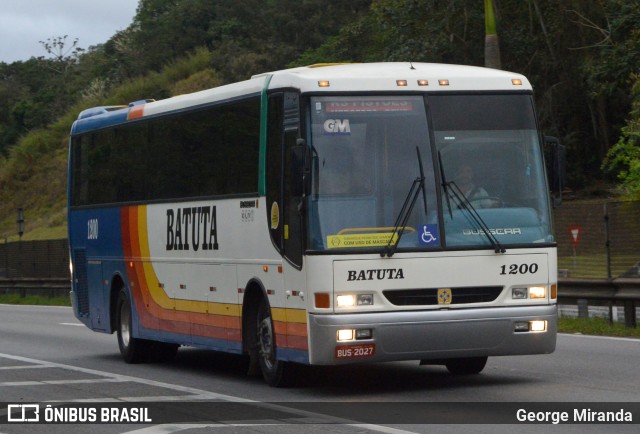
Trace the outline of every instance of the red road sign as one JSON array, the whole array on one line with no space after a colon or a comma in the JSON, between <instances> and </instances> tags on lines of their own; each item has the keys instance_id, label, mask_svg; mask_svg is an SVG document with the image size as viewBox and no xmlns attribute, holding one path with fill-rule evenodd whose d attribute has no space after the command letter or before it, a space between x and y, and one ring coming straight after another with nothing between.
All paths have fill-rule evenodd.
<instances>
[{"instance_id":1,"label":"red road sign","mask_svg":"<svg viewBox=\"0 0 640 434\"><path fill-rule=\"evenodd\" d=\"M581 235L581 226L575 225L569 226L573 247L577 247L579 243Z\"/></svg>"}]
</instances>

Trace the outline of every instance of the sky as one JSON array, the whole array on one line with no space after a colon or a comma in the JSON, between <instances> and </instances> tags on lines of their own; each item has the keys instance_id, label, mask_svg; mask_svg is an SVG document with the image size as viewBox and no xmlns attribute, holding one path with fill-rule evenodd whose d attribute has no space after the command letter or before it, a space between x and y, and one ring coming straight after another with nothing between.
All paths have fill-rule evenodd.
<instances>
[{"instance_id":1,"label":"sky","mask_svg":"<svg viewBox=\"0 0 640 434\"><path fill-rule=\"evenodd\" d=\"M70 46L74 39L78 38L78 47L87 49L91 46L106 42L118 31L131 25L139 0L0 0L0 62L11 63L15 61L24 61L34 57L47 56L47 52L39 42L65 35Z\"/></svg>"}]
</instances>

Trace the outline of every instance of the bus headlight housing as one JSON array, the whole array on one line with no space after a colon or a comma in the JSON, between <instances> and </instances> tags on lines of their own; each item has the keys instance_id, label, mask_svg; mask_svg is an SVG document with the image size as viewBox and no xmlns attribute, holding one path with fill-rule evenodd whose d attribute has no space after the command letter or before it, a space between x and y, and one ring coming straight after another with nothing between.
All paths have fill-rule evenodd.
<instances>
[{"instance_id":1,"label":"bus headlight housing","mask_svg":"<svg viewBox=\"0 0 640 434\"><path fill-rule=\"evenodd\" d=\"M542 286L531 286L533 287L529 287L529 297L532 299L542 299L546 298L546 287Z\"/></svg>"},{"instance_id":2,"label":"bus headlight housing","mask_svg":"<svg viewBox=\"0 0 640 434\"><path fill-rule=\"evenodd\" d=\"M518 287L512 288L512 299L521 299L523 300L528 298L531 299L545 299L547 296L547 288L544 286L532 286L528 287Z\"/></svg>"},{"instance_id":3,"label":"bus headlight housing","mask_svg":"<svg viewBox=\"0 0 640 434\"><path fill-rule=\"evenodd\" d=\"M519 321L514 323L514 330L516 333L523 332L547 332L547 321L543 320L532 320L530 321Z\"/></svg>"},{"instance_id":4,"label":"bus headlight housing","mask_svg":"<svg viewBox=\"0 0 640 434\"><path fill-rule=\"evenodd\" d=\"M360 306L370 306L374 304L374 299L373 294L341 294L336 296L336 304L338 308L346 308Z\"/></svg>"}]
</instances>

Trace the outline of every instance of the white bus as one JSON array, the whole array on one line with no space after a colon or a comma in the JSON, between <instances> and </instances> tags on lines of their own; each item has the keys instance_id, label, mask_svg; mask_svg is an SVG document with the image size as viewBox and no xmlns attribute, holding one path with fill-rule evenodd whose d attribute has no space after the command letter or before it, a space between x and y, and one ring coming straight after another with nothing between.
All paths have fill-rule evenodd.
<instances>
[{"instance_id":1,"label":"white bus","mask_svg":"<svg viewBox=\"0 0 640 434\"><path fill-rule=\"evenodd\" d=\"M406 360L445 365L453 374L480 373L489 356L552 353L556 345L557 261L542 148L529 81L520 74L476 67L417 63L313 65L258 75L246 81L158 101L143 101L122 106L84 110L72 127L69 164L69 235L72 263L72 300L76 316L92 330L117 334L121 355L129 363L172 357L181 345L247 355L271 386L286 384L296 364L326 365Z\"/></svg>"}]
</instances>

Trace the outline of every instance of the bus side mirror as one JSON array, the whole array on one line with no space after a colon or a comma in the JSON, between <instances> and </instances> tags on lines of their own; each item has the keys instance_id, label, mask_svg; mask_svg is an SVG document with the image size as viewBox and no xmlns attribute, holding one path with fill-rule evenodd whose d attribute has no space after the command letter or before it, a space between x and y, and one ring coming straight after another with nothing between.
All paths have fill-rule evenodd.
<instances>
[{"instance_id":1,"label":"bus side mirror","mask_svg":"<svg viewBox=\"0 0 640 434\"><path fill-rule=\"evenodd\" d=\"M559 140L555 137L545 135L544 140L545 159L547 167L547 174L552 197L553 205L555 207L559 206L562 202L562 191L565 185L566 179L566 147L560 144Z\"/></svg>"},{"instance_id":2,"label":"bus side mirror","mask_svg":"<svg viewBox=\"0 0 640 434\"><path fill-rule=\"evenodd\" d=\"M296 139L296 145L291 147L290 153L291 159L291 179L290 177L291 192L294 197L300 197L304 196L309 192L310 186L310 169L309 154L304 139Z\"/></svg>"}]
</instances>

